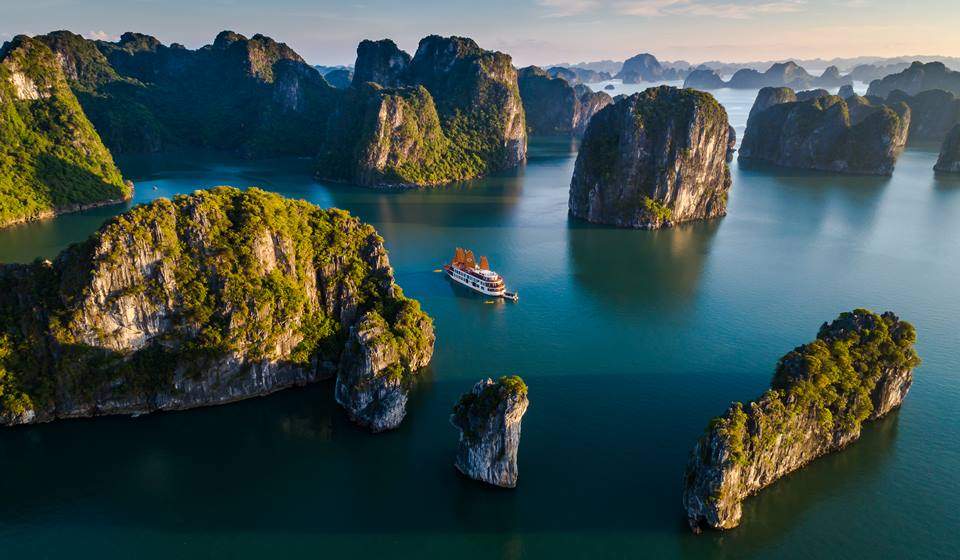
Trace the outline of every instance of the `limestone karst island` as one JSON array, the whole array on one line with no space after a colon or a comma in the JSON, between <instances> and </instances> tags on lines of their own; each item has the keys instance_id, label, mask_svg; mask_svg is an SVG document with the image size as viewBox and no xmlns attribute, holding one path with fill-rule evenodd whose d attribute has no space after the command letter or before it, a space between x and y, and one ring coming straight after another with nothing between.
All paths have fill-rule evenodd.
<instances>
[{"instance_id":1,"label":"limestone karst island","mask_svg":"<svg viewBox=\"0 0 960 560\"><path fill-rule=\"evenodd\" d=\"M323 558L485 560L952 558L960 548L957 490L960 384L960 72L960 5L948 0L830 2L823 0L496 0L485 2L199 1L7 0L0 10L0 473L0 557L95 559Z\"/></svg>"}]
</instances>

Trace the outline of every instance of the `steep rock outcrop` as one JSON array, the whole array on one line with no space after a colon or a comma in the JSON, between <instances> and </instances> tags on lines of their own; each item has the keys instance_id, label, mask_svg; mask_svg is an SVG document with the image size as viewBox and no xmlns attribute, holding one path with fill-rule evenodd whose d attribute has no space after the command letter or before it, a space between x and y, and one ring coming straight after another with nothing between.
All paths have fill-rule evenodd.
<instances>
[{"instance_id":1,"label":"steep rock outcrop","mask_svg":"<svg viewBox=\"0 0 960 560\"><path fill-rule=\"evenodd\" d=\"M514 167L526 159L526 126L521 97L517 83L517 73L510 56L503 53L483 50L471 38L428 36L420 42L410 66L411 79L414 84L422 85L433 95L447 135L455 145L465 146L469 157L482 161L478 175ZM472 137L484 139L480 143L468 141Z\"/></svg>"},{"instance_id":2,"label":"steep rock outcrop","mask_svg":"<svg viewBox=\"0 0 960 560\"><path fill-rule=\"evenodd\" d=\"M86 114L113 153L132 153L194 148L234 151L248 158L282 155L315 155L325 136L327 120L341 94L289 47L259 34L249 38L226 30L218 35L212 44L193 51L176 44L168 46L147 35L125 32L117 42L91 41L63 32L36 37L54 49Z\"/></svg>"},{"instance_id":3,"label":"steep rock outcrop","mask_svg":"<svg viewBox=\"0 0 960 560\"><path fill-rule=\"evenodd\" d=\"M729 529L740 524L743 500L821 456L843 448L859 438L863 422L879 418L900 406L912 383L914 368L920 363L914 348L916 337L914 328L891 313L880 315L859 309L841 315L833 322L822 326L815 341L797 348L780 359L770 389L759 399L746 405L734 403L724 416L714 419L693 449L686 469L683 502L691 529L698 532L702 528Z\"/></svg>"},{"instance_id":4,"label":"steep rock outcrop","mask_svg":"<svg viewBox=\"0 0 960 560\"><path fill-rule=\"evenodd\" d=\"M953 127L944 140L938 159L934 169L938 172L949 173L960 173L960 124Z\"/></svg>"},{"instance_id":5,"label":"steep rock outcrop","mask_svg":"<svg viewBox=\"0 0 960 560\"><path fill-rule=\"evenodd\" d=\"M70 88L62 68L66 66L76 74L96 73L83 65L61 60L43 43L25 36L17 36L0 50L0 227L52 217L57 214L127 200L132 196L132 187L124 182L112 158Z\"/></svg>"},{"instance_id":6,"label":"steep rock outcrop","mask_svg":"<svg viewBox=\"0 0 960 560\"><path fill-rule=\"evenodd\" d=\"M732 162L734 155L736 151L737 142L737 138L736 131L732 125L729 126L728 141L728 146L726 156L726 160L728 163Z\"/></svg>"},{"instance_id":7,"label":"steep rock outcrop","mask_svg":"<svg viewBox=\"0 0 960 560\"><path fill-rule=\"evenodd\" d=\"M796 92L793 89L785 87L765 87L760 89L748 116L748 128L751 119L756 115L776 105L787 103L792 103L798 100Z\"/></svg>"},{"instance_id":8,"label":"steep rock outcrop","mask_svg":"<svg viewBox=\"0 0 960 560\"><path fill-rule=\"evenodd\" d=\"M348 68L337 68L322 74L324 78L331 86L340 89L345 89L352 85L354 74L353 70Z\"/></svg>"},{"instance_id":9,"label":"steep rock outcrop","mask_svg":"<svg viewBox=\"0 0 960 560\"><path fill-rule=\"evenodd\" d=\"M891 105L902 102L909 106L911 110L911 119L908 139L908 143L941 143L956 123L960 122L960 97L952 93L941 90L926 90L911 96L900 90L895 90L886 97L886 104Z\"/></svg>"},{"instance_id":10,"label":"steep rock outcrop","mask_svg":"<svg viewBox=\"0 0 960 560\"><path fill-rule=\"evenodd\" d=\"M668 227L685 221L724 216L731 180L726 158L729 142L729 124L725 110L711 95L699 91L661 86L633 95L601 110L590 122L577 158L570 190L569 207L571 215L591 222L646 229Z\"/></svg>"},{"instance_id":11,"label":"steep rock outcrop","mask_svg":"<svg viewBox=\"0 0 960 560\"><path fill-rule=\"evenodd\" d=\"M536 135L567 135L582 136L590 119L594 114L612 101L609 95L602 92L594 92L587 86L580 84L573 86L566 80L552 77L539 67L531 66L521 69L518 73L518 84L530 133Z\"/></svg>"},{"instance_id":12,"label":"steep rock outcrop","mask_svg":"<svg viewBox=\"0 0 960 560\"><path fill-rule=\"evenodd\" d=\"M354 86L351 96L343 100L332 120L329 140L320 155L320 168L325 178L344 181L362 185L397 186L412 186L435 185L466 177L457 175L448 166L452 149L449 140L443 132L432 96L424 87L382 88L373 82Z\"/></svg>"},{"instance_id":13,"label":"steep rock outcrop","mask_svg":"<svg viewBox=\"0 0 960 560\"><path fill-rule=\"evenodd\" d=\"M372 227L337 209L328 210L261 191L220 187L137 207L107 223L87 241L63 251L54 262L0 266L0 423L10 425L67 418L183 409L235 401L338 375L349 391L359 394L385 376L403 381L429 361L434 339L430 319L395 284L383 242ZM397 416L396 392L383 391L344 404L352 416L358 413L350 403L364 401L366 411L356 419L372 426L393 425ZM363 337L370 323L379 329L374 337ZM391 419L378 422L375 409ZM391 403L377 409L380 399Z\"/></svg>"},{"instance_id":14,"label":"steep rock outcrop","mask_svg":"<svg viewBox=\"0 0 960 560\"><path fill-rule=\"evenodd\" d=\"M822 88L832 88L852 85L852 79L849 77L842 76L839 70L836 66L829 66L820 76L811 80L811 85L812 85Z\"/></svg>"},{"instance_id":15,"label":"steep rock outcrop","mask_svg":"<svg viewBox=\"0 0 960 560\"><path fill-rule=\"evenodd\" d=\"M842 98L846 99L855 95L857 95L852 85L844 85L840 87L837 95Z\"/></svg>"},{"instance_id":16,"label":"steep rock outcrop","mask_svg":"<svg viewBox=\"0 0 960 560\"><path fill-rule=\"evenodd\" d=\"M626 84L633 84L645 82L654 82L664 79L664 74L665 70L656 57L648 53L642 53L625 60L621 69L615 78L622 80Z\"/></svg>"},{"instance_id":17,"label":"steep rock outcrop","mask_svg":"<svg viewBox=\"0 0 960 560\"><path fill-rule=\"evenodd\" d=\"M901 103L893 106L874 105L867 100L857 96L845 100L835 96L813 96L812 100L774 103L779 100L789 99L788 92L761 90L739 149L739 161L744 164L767 163L780 166L856 174L890 175L906 141L910 120L910 108Z\"/></svg>"},{"instance_id":18,"label":"steep rock outcrop","mask_svg":"<svg viewBox=\"0 0 960 560\"><path fill-rule=\"evenodd\" d=\"M582 68L555 67L548 68L546 71L551 77L564 79L573 85L582 84L595 83L610 80L612 76L606 72Z\"/></svg>"},{"instance_id":19,"label":"steep rock outcrop","mask_svg":"<svg viewBox=\"0 0 960 560\"><path fill-rule=\"evenodd\" d=\"M577 99L572 126L572 131L574 136L579 138L583 136L590 121L595 114L607 106L613 103L613 99L607 94L603 92L595 92L585 85L580 84L574 87L574 91Z\"/></svg>"},{"instance_id":20,"label":"steep rock outcrop","mask_svg":"<svg viewBox=\"0 0 960 560\"><path fill-rule=\"evenodd\" d=\"M752 68L742 68L736 71L729 81L724 81L715 70L704 67L699 68L688 75L684 83L684 87L703 89L713 89L728 88L735 89L780 88L785 87L797 90L814 87L821 88L833 88L852 83L852 78L848 76L841 76L836 66L828 67L821 76L816 77L811 75L802 67L791 61L773 64L768 70L761 72Z\"/></svg>"},{"instance_id":21,"label":"steep rock outcrop","mask_svg":"<svg viewBox=\"0 0 960 560\"><path fill-rule=\"evenodd\" d=\"M491 378L478 382L469 393L462 395L454 409L449 421L461 431L454 466L466 476L492 485L508 488L515 488L518 478L517 455L521 432L521 420L529 405L527 386L519 376L502 377L495 383Z\"/></svg>"},{"instance_id":22,"label":"steep rock outcrop","mask_svg":"<svg viewBox=\"0 0 960 560\"><path fill-rule=\"evenodd\" d=\"M338 106L331 120L329 137L320 151L318 173L323 178L367 185L433 185L478 177L491 172L516 166L526 158L526 123L515 70L508 55L481 49L475 42L467 38L430 36L422 40L416 54L409 62L379 72L398 87L384 89L378 84L366 85L360 69L377 65L359 60L369 50L382 59L383 52L390 52L390 60L407 60L381 42L360 49L354 85ZM385 160L388 165L371 174L363 171L369 167L368 154L401 154L392 148L399 146L404 153L412 148L412 156L402 154L392 166L390 155ZM373 104L384 109L376 119L365 118L370 113L370 87L383 89ZM381 122L372 126L352 127L344 123L370 123ZM401 106L399 99L404 99L407 110L390 110ZM434 114L439 120L439 134L433 124ZM390 145L377 144L389 136ZM390 134L374 134L378 130L390 130Z\"/></svg>"},{"instance_id":23,"label":"steep rock outcrop","mask_svg":"<svg viewBox=\"0 0 960 560\"><path fill-rule=\"evenodd\" d=\"M373 82L389 88L405 85L406 72L411 60L410 55L398 48L392 40L385 39L377 41L364 40L358 45L356 62L354 68L353 85L359 85L368 82Z\"/></svg>"},{"instance_id":24,"label":"steep rock outcrop","mask_svg":"<svg viewBox=\"0 0 960 560\"><path fill-rule=\"evenodd\" d=\"M899 73L889 75L881 79L872 81L869 86L867 95L886 98L896 89L912 96L927 90L942 90L960 95L960 72L950 70L943 63L937 62L924 63L914 62L906 69Z\"/></svg>"},{"instance_id":25,"label":"steep rock outcrop","mask_svg":"<svg viewBox=\"0 0 960 560\"><path fill-rule=\"evenodd\" d=\"M412 317L404 323L391 326L375 310L364 314L358 323L352 327L336 382L335 393L336 401L345 408L353 421L375 432L380 432L398 427L405 415L410 381L408 373L420 369L428 364L432 355L433 343L432 325L429 318L422 314ZM406 336L404 332L418 332L419 336Z\"/></svg>"},{"instance_id":26,"label":"steep rock outcrop","mask_svg":"<svg viewBox=\"0 0 960 560\"><path fill-rule=\"evenodd\" d=\"M708 68L697 68L690 73L686 78L683 85L686 88L705 90L721 89L728 86L722 77L713 70Z\"/></svg>"}]
</instances>

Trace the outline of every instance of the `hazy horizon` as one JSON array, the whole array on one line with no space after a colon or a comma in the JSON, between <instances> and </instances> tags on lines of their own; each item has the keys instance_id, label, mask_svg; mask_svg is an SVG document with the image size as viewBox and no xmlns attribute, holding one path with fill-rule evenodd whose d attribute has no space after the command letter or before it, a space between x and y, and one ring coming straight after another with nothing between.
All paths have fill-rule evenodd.
<instances>
[{"instance_id":1,"label":"hazy horizon","mask_svg":"<svg viewBox=\"0 0 960 560\"><path fill-rule=\"evenodd\" d=\"M275 0L267 9L252 0L216 0L209 2L177 0L37 0L4 7L5 17L0 24L0 42L19 34L35 35L64 28L88 37L115 40L126 30L150 34L167 44L177 41L193 49L211 43L218 31L229 29L249 36L259 32L291 46L311 64L345 65L354 63L356 45L363 39L391 38L412 54L420 38L429 34L469 36L483 47L510 53L516 65L612 60L622 60L641 52L650 52L662 60L745 62L792 59L875 57L960 57L960 37L953 30L960 17L942 17L956 11L951 0L924 0L908 5L890 0L582 0L489 0L482 9L467 0L451 0L440 6L424 0L410 0L398 11L396 3L379 0L359 0L355 3L297 0Z\"/></svg>"}]
</instances>

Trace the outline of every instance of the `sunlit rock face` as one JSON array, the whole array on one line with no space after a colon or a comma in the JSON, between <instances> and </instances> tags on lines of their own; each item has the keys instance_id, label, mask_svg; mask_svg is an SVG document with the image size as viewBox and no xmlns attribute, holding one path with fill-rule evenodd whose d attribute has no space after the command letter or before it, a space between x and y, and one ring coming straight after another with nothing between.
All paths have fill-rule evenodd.
<instances>
[{"instance_id":1,"label":"sunlit rock face","mask_svg":"<svg viewBox=\"0 0 960 560\"><path fill-rule=\"evenodd\" d=\"M762 163L788 167L854 174L891 175L896 161L906 144L911 120L911 109L904 103L885 105L860 96L854 96L844 99L821 90L795 93L788 88L763 88L759 93L749 118L746 131L739 150L739 161L744 164Z\"/></svg>"},{"instance_id":2,"label":"sunlit rock face","mask_svg":"<svg viewBox=\"0 0 960 560\"><path fill-rule=\"evenodd\" d=\"M579 152L570 189L569 209L572 216L591 222L634 228L655 229L688 221L717 217L726 214L727 194L732 183L726 157L730 143L730 128L725 110L711 95L693 90L661 86L620 100L597 113L590 121Z\"/></svg>"},{"instance_id":3,"label":"sunlit rock face","mask_svg":"<svg viewBox=\"0 0 960 560\"><path fill-rule=\"evenodd\" d=\"M822 325L814 342L798 347L780 359L770 389L758 399L747 404L736 403L722 416L711 421L690 455L684 480L683 503L691 528L698 533L702 528L731 529L741 522L743 500L821 456L842 449L859 438L863 422L880 418L901 405L913 382L913 370L920 362L915 350L916 333L913 326L889 312L879 315L863 309L841 314L833 323Z\"/></svg>"}]
</instances>

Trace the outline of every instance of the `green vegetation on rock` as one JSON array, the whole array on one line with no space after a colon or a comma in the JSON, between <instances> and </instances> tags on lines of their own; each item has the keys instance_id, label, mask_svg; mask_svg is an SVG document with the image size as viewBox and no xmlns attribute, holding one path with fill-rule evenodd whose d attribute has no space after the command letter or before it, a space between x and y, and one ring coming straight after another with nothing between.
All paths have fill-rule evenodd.
<instances>
[{"instance_id":1,"label":"green vegetation on rock","mask_svg":"<svg viewBox=\"0 0 960 560\"><path fill-rule=\"evenodd\" d=\"M889 312L879 315L863 309L843 313L835 320L822 326L813 342L798 347L779 359L770 389L758 399L746 405L735 402L723 416L712 420L691 455L685 482L684 501L692 527L697 530L702 523L715 528L730 528L739 523L743 499L820 456L844 447L859 437L863 422L881 417L900 405L912 383L912 372L921 362L915 350L916 332L913 326Z\"/></svg>"},{"instance_id":2,"label":"green vegetation on rock","mask_svg":"<svg viewBox=\"0 0 960 560\"><path fill-rule=\"evenodd\" d=\"M212 45L191 51L180 45L163 45L153 37L126 32L118 42L94 41L63 31L37 37L58 53L71 84L87 114L114 153L128 153L195 148L235 151L252 158L279 155L314 155L325 138L327 120L341 94L289 47L258 34L251 38L227 31L220 33Z\"/></svg>"},{"instance_id":3,"label":"green vegetation on rock","mask_svg":"<svg viewBox=\"0 0 960 560\"><path fill-rule=\"evenodd\" d=\"M356 317L376 315L383 322L403 368L405 356L433 342L419 327L430 320L394 283L382 241L374 229L339 209L324 210L306 202L286 199L257 189L217 188L137 207L107 223L87 241L67 249L52 263L0 266L0 397L0 419L8 424L23 421L25 408L39 420L112 411L182 408L254 395L333 374Z\"/></svg>"},{"instance_id":4,"label":"green vegetation on rock","mask_svg":"<svg viewBox=\"0 0 960 560\"><path fill-rule=\"evenodd\" d=\"M628 227L651 229L671 226L685 221L723 216L726 211L727 193L732 183L726 159L730 128L725 110L710 94L693 90L662 86L648 89L604 108L591 118L578 155L570 188L569 208L573 216L593 222Z\"/></svg>"},{"instance_id":5,"label":"green vegetation on rock","mask_svg":"<svg viewBox=\"0 0 960 560\"><path fill-rule=\"evenodd\" d=\"M471 422L470 418L486 419L508 399L526 399L528 392L528 387L521 377L514 375L501 377L495 382L489 382L478 391L476 390L463 394L453 408L453 423L464 430L464 435L469 439L476 437L469 430L476 422Z\"/></svg>"},{"instance_id":6,"label":"green vegetation on rock","mask_svg":"<svg viewBox=\"0 0 960 560\"><path fill-rule=\"evenodd\" d=\"M516 72L508 55L481 50L472 40L458 37L445 38L431 36L422 40L415 56L411 59L390 41L364 42L359 49L356 67L363 70L337 108L327 141L320 153L318 172L321 177L370 185L434 185L472 178L517 165L526 155L526 131ZM378 77L392 87L386 89L362 81Z\"/></svg>"},{"instance_id":7,"label":"green vegetation on rock","mask_svg":"<svg viewBox=\"0 0 960 560\"><path fill-rule=\"evenodd\" d=\"M19 36L5 46L0 55L0 227L19 222L33 220L86 205L122 200L131 197L131 188L125 184L111 157L68 86L62 71L50 49L37 40Z\"/></svg>"}]
</instances>

